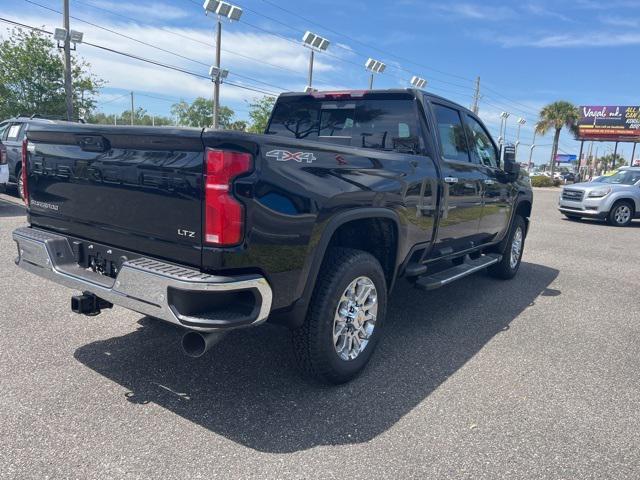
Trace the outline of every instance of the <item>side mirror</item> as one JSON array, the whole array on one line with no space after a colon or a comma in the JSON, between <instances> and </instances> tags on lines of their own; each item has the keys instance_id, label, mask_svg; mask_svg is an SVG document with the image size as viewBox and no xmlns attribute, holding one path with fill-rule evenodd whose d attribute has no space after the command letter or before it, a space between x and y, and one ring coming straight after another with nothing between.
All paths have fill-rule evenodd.
<instances>
[{"instance_id":1,"label":"side mirror","mask_svg":"<svg viewBox=\"0 0 640 480\"><path fill-rule=\"evenodd\" d=\"M517 177L520 171L520 165L516 161L516 150L515 145L511 144L503 145L503 168L505 172L509 174Z\"/></svg>"}]
</instances>

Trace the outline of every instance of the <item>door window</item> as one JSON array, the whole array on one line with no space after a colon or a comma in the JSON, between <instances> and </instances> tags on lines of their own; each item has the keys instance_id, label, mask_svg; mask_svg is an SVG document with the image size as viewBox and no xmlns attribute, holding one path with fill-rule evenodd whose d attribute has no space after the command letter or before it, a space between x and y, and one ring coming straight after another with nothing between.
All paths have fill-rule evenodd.
<instances>
[{"instance_id":1,"label":"door window","mask_svg":"<svg viewBox=\"0 0 640 480\"><path fill-rule=\"evenodd\" d=\"M434 103L434 111L437 123L437 127L440 140L442 147L442 154L445 159L466 162L470 162L469 151L467 141L460 114L457 110Z\"/></svg>"},{"instance_id":2,"label":"door window","mask_svg":"<svg viewBox=\"0 0 640 480\"><path fill-rule=\"evenodd\" d=\"M474 161L485 166L495 168L499 168L499 161L497 151L490 137L482 125L475 119L467 114L468 139L471 145L471 150Z\"/></svg>"}]
</instances>

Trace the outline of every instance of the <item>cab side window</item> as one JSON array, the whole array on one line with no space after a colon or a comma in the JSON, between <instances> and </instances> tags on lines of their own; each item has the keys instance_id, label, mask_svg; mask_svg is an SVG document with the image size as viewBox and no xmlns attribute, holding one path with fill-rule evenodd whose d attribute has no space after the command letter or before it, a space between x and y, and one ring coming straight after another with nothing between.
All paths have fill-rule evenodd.
<instances>
[{"instance_id":1,"label":"cab side window","mask_svg":"<svg viewBox=\"0 0 640 480\"><path fill-rule=\"evenodd\" d=\"M6 140L9 141L18 141L20 137L21 132L23 125L18 123L14 124L11 124L8 129L8 131L6 135Z\"/></svg>"},{"instance_id":2,"label":"cab side window","mask_svg":"<svg viewBox=\"0 0 640 480\"><path fill-rule=\"evenodd\" d=\"M442 155L447 160L452 160L464 162L470 162L469 149L465 132L459 112L454 109L440 105L434 104L433 106L437 124L438 133L442 147Z\"/></svg>"},{"instance_id":3,"label":"cab side window","mask_svg":"<svg viewBox=\"0 0 640 480\"><path fill-rule=\"evenodd\" d=\"M472 117L467 115L468 138L471 145L471 151L475 162L488 167L497 168L499 167L499 158L495 147L484 127L476 120Z\"/></svg>"}]
</instances>

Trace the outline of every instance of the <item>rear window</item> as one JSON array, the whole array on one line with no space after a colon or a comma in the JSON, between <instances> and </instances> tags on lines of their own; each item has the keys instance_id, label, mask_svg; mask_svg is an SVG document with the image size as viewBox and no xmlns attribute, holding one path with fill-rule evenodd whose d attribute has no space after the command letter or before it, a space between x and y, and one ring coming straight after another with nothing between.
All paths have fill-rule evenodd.
<instances>
[{"instance_id":1,"label":"rear window","mask_svg":"<svg viewBox=\"0 0 640 480\"><path fill-rule=\"evenodd\" d=\"M267 134L280 135L294 138L321 141L331 141L345 145L384 150L411 151L415 152L419 150L420 144L417 121L417 113L414 101L410 99L346 99L337 101L317 99L310 97L282 98L276 106Z\"/></svg>"}]
</instances>

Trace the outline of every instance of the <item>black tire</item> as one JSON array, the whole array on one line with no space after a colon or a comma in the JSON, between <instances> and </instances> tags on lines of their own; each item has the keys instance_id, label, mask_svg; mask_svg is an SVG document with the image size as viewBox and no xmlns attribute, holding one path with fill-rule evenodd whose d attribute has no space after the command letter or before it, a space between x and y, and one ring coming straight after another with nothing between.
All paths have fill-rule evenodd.
<instances>
[{"instance_id":1,"label":"black tire","mask_svg":"<svg viewBox=\"0 0 640 480\"><path fill-rule=\"evenodd\" d=\"M17 171L16 176L16 180L18 196L23 200L24 200L24 190L23 179L21 169L20 167Z\"/></svg>"},{"instance_id":2,"label":"black tire","mask_svg":"<svg viewBox=\"0 0 640 480\"><path fill-rule=\"evenodd\" d=\"M493 277L506 280L511 279L515 277L520 267L526 238L526 224L523 217L517 215L514 219L503 255L502 260L488 268L488 273ZM520 247L516 262L512 264L512 254L514 245L514 241L517 237L517 231L520 231L521 239Z\"/></svg>"},{"instance_id":3,"label":"black tire","mask_svg":"<svg viewBox=\"0 0 640 480\"><path fill-rule=\"evenodd\" d=\"M569 214L565 214L565 217L570 220L574 221L578 221L582 219L582 217L577 215Z\"/></svg>"},{"instance_id":4,"label":"black tire","mask_svg":"<svg viewBox=\"0 0 640 480\"><path fill-rule=\"evenodd\" d=\"M635 214L634 207L630 201L622 200L615 203L612 208L607 218L609 224L613 226L620 227L625 227L631 224Z\"/></svg>"},{"instance_id":5,"label":"black tire","mask_svg":"<svg viewBox=\"0 0 640 480\"><path fill-rule=\"evenodd\" d=\"M292 332L293 347L299 366L305 375L323 383L338 384L350 381L362 371L370 359L381 336L386 312L387 300L387 285L383 270L378 260L370 254L359 250L343 248L332 248L327 253L319 275L304 324ZM377 312L375 325L366 345L355 358L346 360L340 357L334 342L334 319L342 297L349 286L360 277L365 277L371 280L377 292Z\"/></svg>"}]
</instances>

